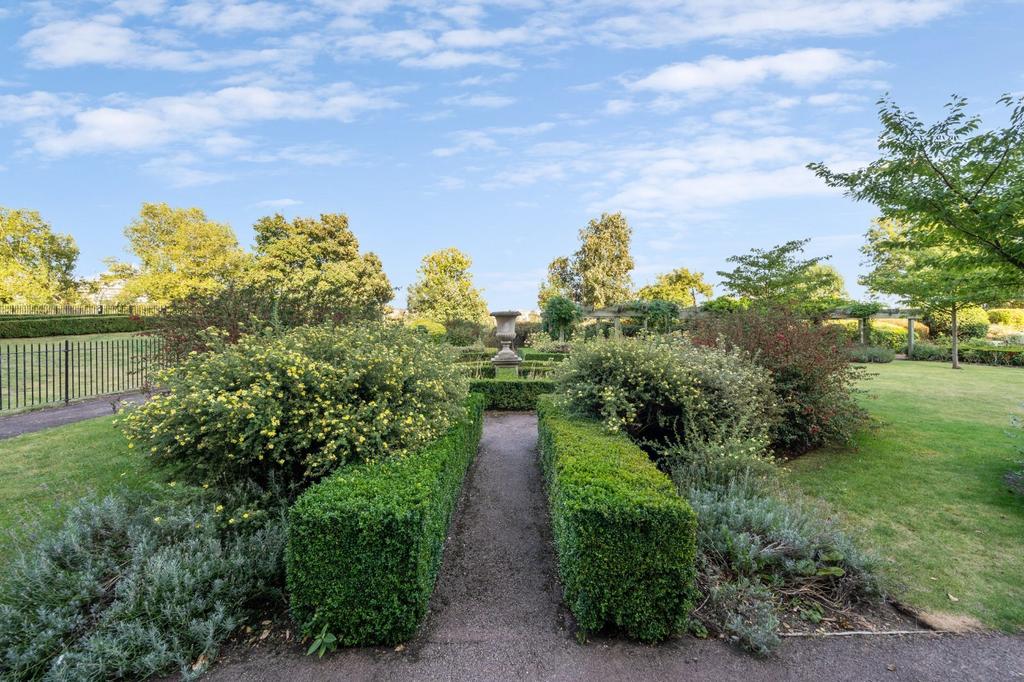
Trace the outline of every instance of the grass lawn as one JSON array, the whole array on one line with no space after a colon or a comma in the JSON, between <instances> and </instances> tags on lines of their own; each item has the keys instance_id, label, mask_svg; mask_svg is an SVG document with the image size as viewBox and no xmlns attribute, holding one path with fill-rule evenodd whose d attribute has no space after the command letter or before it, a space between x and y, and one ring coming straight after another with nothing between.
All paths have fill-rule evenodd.
<instances>
[{"instance_id":1,"label":"grass lawn","mask_svg":"<svg viewBox=\"0 0 1024 682\"><path fill-rule=\"evenodd\" d=\"M114 416L109 416L59 427L0 441L0 539L0 565L4 564L17 539L11 536L24 526L20 520L26 517L40 517L45 526L57 526L63 518L62 504L74 501L91 492L104 494L121 485L140 487L153 480L161 480L161 474L150 467L144 456L128 449L124 438L112 423Z\"/></svg>"},{"instance_id":2,"label":"grass lawn","mask_svg":"<svg viewBox=\"0 0 1024 682\"><path fill-rule=\"evenodd\" d=\"M898 361L868 368L875 375L863 385L869 393L861 400L878 424L860 435L856 448L823 450L791 462L792 479L808 494L828 500L879 555L891 563L890 575L906 587L903 600L928 612L972 617L989 627L1010 631L1024 630L1024 498L1010 493L1001 479L1019 458L1007 435L1010 413L1024 411L1024 369L969 365L957 372L944 363Z\"/></svg>"},{"instance_id":3,"label":"grass lawn","mask_svg":"<svg viewBox=\"0 0 1024 682\"><path fill-rule=\"evenodd\" d=\"M116 339L125 339L138 337L148 334L145 332L117 332L113 333L108 333L62 336L39 337L7 339L0 339L0 351L9 346L17 346L29 344L56 343L62 343L66 339L72 342L94 341Z\"/></svg>"}]
</instances>

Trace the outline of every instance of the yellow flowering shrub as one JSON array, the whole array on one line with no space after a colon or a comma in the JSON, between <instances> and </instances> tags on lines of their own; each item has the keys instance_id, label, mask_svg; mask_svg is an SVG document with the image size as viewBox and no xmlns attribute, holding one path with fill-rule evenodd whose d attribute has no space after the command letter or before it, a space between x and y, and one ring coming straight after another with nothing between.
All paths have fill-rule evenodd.
<instances>
[{"instance_id":1,"label":"yellow flowering shrub","mask_svg":"<svg viewBox=\"0 0 1024 682\"><path fill-rule=\"evenodd\" d=\"M366 322L352 325L301 327L280 334L243 337L238 343L200 354L192 353L182 364L159 375L157 382L165 391L127 414L121 423L131 447L141 449L158 461L175 464L197 482L222 484L242 480L281 485L294 491L322 477L342 464L408 454L441 435L461 416L468 383L457 368L450 351L397 324Z\"/></svg>"}]
</instances>

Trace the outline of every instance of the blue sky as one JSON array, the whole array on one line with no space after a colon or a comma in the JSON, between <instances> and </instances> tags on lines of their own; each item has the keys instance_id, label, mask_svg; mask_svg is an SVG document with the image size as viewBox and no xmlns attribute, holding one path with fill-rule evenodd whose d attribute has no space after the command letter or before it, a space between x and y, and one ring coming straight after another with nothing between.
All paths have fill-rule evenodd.
<instances>
[{"instance_id":1,"label":"blue sky","mask_svg":"<svg viewBox=\"0 0 1024 682\"><path fill-rule=\"evenodd\" d=\"M364 248L379 253L393 285L408 286L424 253L455 245L471 255L476 278L492 308L532 308L548 261L575 249L577 230L603 211L624 211L633 226L637 286L676 266L702 270L713 280L729 255L795 238L813 237L810 254L830 254L856 296L862 236L874 212L827 189L803 165L816 159L851 168L873 159L877 127L875 101L885 92L930 120L953 92L964 95L993 126L1006 120L994 102L1001 93L1024 91L1024 3L941 0L719 0L391 2L387 0L257 0L78 0L25 2L1 1L0 15L0 205L36 209L58 230L73 234L81 248L80 275L96 274L107 256L126 257L122 232L145 200L204 208L212 219L231 223L243 244L250 243L254 219L277 210L289 216L345 211Z\"/></svg>"}]
</instances>

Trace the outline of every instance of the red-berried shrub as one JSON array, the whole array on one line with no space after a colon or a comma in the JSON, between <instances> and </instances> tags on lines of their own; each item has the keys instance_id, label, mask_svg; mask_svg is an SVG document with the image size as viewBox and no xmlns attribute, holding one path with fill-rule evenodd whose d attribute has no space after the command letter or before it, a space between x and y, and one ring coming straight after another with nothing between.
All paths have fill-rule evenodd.
<instances>
[{"instance_id":1,"label":"red-berried shrub","mask_svg":"<svg viewBox=\"0 0 1024 682\"><path fill-rule=\"evenodd\" d=\"M691 332L694 343L706 345L722 344L750 352L756 362L771 372L775 392L782 414L772 434L773 449L781 455L798 455L823 445L850 442L855 431L866 420L866 414L855 402L856 384L862 370L849 363L846 349L850 345L841 327L811 323L784 309L754 309L713 315L694 321Z\"/></svg>"}]
</instances>

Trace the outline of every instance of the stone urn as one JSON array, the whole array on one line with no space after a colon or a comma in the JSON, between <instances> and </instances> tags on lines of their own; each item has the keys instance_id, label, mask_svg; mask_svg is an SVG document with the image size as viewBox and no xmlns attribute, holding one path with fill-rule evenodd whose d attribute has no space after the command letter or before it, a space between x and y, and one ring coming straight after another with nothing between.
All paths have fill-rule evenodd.
<instances>
[{"instance_id":1,"label":"stone urn","mask_svg":"<svg viewBox=\"0 0 1024 682\"><path fill-rule=\"evenodd\" d=\"M511 347L516 335L516 320L520 315L520 311L500 311L490 313L496 320L496 337L503 346L491 360L496 369L496 374L510 374L518 375L518 368L522 360Z\"/></svg>"}]
</instances>

